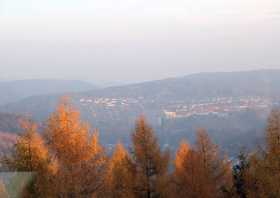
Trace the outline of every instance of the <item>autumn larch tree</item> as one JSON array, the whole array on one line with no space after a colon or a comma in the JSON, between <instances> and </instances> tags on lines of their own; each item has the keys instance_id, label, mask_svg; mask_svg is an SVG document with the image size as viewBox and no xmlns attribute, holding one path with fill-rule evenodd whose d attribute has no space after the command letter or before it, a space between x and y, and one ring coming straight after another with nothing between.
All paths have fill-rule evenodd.
<instances>
[{"instance_id":1,"label":"autumn larch tree","mask_svg":"<svg viewBox=\"0 0 280 198\"><path fill-rule=\"evenodd\" d=\"M175 172L178 172L179 175L181 171L184 171L184 164L185 160L191 149L189 145L186 140L183 140L180 144L178 149L176 153L175 162Z\"/></svg>"},{"instance_id":2,"label":"autumn larch tree","mask_svg":"<svg viewBox=\"0 0 280 198\"><path fill-rule=\"evenodd\" d=\"M198 129L197 134L196 143L194 148L198 155L199 162L199 166L202 174L200 178L202 183L203 189L203 193L205 193L205 197L225 197L224 193L230 193L232 186L232 178L231 165L227 158L220 153L218 146L213 143L209 137L205 129Z\"/></svg>"},{"instance_id":3,"label":"autumn larch tree","mask_svg":"<svg viewBox=\"0 0 280 198\"><path fill-rule=\"evenodd\" d=\"M133 166L132 161L127 151L122 144L118 143L116 146L111 159L110 162L108 174L107 179L108 197L117 198L133 198L134 196L133 189L133 185L134 175L135 171Z\"/></svg>"},{"instance_id":4,"label":"autumn larch tree","mask_svg":"<svg viewBox=\"0 0 280 198\"><path fill-rule=\"evenodd\" d=\"M192 183L194 184L198 182L194 182L194 178L191 178L196 174L193 174L192 170L195 166L195 165L191 164L196 161L194 160L189 159L193 157L194 157L192 153L193 151L190 147L187 141L183 140L180 144L178 149L176 153L174 164L174 171L172 176L170 197L180 197L184 196L188 193L190 192L189 188L192 188ZM192 174L187 173L191 171Z\"/></svg>"},{"instance_id":5,"label":"autumn larch tree","mask_svg":"<svg viewBox=\"0 0 280 198\"><path fill-rule=\"evenodd\" d=\"M45 134L51 152L58 164L58 171L56 176L57 180L56 189L59 197L88 197L94 195L96 195L103 185L103 176L106 172L105 167L106 159L104 151L98 141L98 136L96 132L91 139L89 126L81 121L79 113L70 105L68 101L64 99L60 104L57 109L50 117L47 123Z\"/></svg>"},{"instance_id":6,"label":"autumn larch tree","mask_svg":"<svg viewBox=\"0 0 280 198\"><path fill-rule=\"evenodd\" d=\"M11 157L6 158L6 162L10 169L10 170L22 172L27 172L32 173L33 177L30 184L27 185L26 189L24 189L24 197L51 197L51 190L52 177L54 173L53 165L51 162L49 153L47 148L42 138L37 130L37 125L33 122L29 120L22 120L21 125L23 130L23 134L19 137L15 145L14 151Z\"/></svg>"},{"instance_id":7,"label":"autumn larch tree","mask_svg":"<svg viewBox=\"0 0 280 198\"><path fill-rule=\"evenodd\" d=\"M167 175L169 159L169 154L161 152L160 146L155 136L153 129L148 125L143 116L141 116L136 122L135 130L132 135L132 139L133 147L132 145L133 154L133 158L136 172L135 183L135 189L134 189L136 197L154 198L155 197L165 197L168 186L167 179Z\"/></svg>"},{"instance_id":8,"label":"autumn larch tree","mask_svg":"<svg viewBox=\"0 0 280 198\"><path fill-rule=\"evenodd\" d=\"M280 197L280 109L274 109L269 116L266 131L266 149L259 149L258 151L251 155L249 162L250 166L248 173L247 183L248 189L248 197Z\"/></svg>"},{"instance_id":9,"label":"autumn larch tree","mask_svg":"<svg viewBox=\"0 0 280 198\"><path fill-rule=\"evenodd\" d=\"M182 197L186 196L190 198L197 198L201 197L208 198L217 198L226 196L224 191L231 191L232 187L232 181L231 174L230 165L227 160L222 158L216 145L212 143L205 130L200 128L197 132L197 138L196 143L193 148L189 149L189 147L186 143L182 143L178 149L175 161L175 171L173 180L176 186L175 189L174 197Z\"/></svg>"},{"instance_id":10,"label":"autumn larch tree","mask_svg":"<svg viewBox=\"0 0 280 198\"><path fill-rule=\"evenodd\" d=\"M268 196L273 197L280 197L280 109L274 109L269 116L266 131L266 144L265 159L262 165L264 166L266 176L262 176L263 179L266 179L265 184L263 185L265 193L267 193ZM270 178L266 177L269 176Z\"/></svg>"}]
</instances>

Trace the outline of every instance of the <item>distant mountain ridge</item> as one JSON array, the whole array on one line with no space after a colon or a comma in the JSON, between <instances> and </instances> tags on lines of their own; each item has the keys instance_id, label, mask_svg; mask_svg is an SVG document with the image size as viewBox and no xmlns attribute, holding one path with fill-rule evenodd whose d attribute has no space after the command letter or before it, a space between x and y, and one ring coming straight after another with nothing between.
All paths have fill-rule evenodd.
<instances>
[{"instance_id":1,"label":"distant mountain ridge","mask_svg":"<svg viewBox=\"0 0 280 198\"><path fill-rule=\"evenodd\" d=\"M203 73L189 75L184 77L174 78L134 84L115 87L111 87L102 89L92 89L88 91L91 85L86 84L83 87L86 91L74 93L68 93L67 95L72 97L74 103L78 103L79 99L88 97L119 98L137 98L142 97L147 101L153 101L155 105L163 105L172 101L192 101L201 100L214 97L229 97L252 96L260 96L272 98L280 98L280 70L259 70L253 71L231 72ZM18 102L14 102L0 106L0 112L19 113L29 113L39 119L45 118L49 113L53 111L58 102L60 97L64 95L63 92L56 94L47 94L28 97L23 99ZM71 85L77 81L70 81L70 85Z\"/></svg>"},{"instance_id":2,"label":"distant mountain ridge","mask_svg":"<svg viewBox=\"0 0 280 198\"><path fill-rule=\"evenodd\" d=\"M129 85L114 87L91 91L84 94L85 95L116 97L135 97L142 96L146 98L156 99L171 100L202 99L208 97L238 96L255 95L267 96L271 97L276 96L280 96L280 70L259 70L253 71L231 72L203 73L195 74L182 77L148 82Z\"/></svg>"},{"instance_id":3,"label":"distant mountain ridge","mask_svg":"<svg viewBox=\"0 0 280 198\"><path fill-rule=\"evenodd\" d=\"M44 95L62 93L69 93L85 91L95 89L96 87L89 83L81 81L73 80L69 80L43 79L36 80L27 80L5 81L0 81L0 105L5 105L5 104L17 102L25 98L38 95Z\"/></svg>"}]
</instances>

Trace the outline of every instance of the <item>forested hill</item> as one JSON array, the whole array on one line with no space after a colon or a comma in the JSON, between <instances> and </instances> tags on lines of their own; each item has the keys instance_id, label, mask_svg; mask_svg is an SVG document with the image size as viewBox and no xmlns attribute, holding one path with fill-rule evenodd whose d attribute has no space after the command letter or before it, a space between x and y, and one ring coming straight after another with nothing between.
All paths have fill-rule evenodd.
<instances>
[{"instance_id":1,"label":"forested hill","mask_svg":"<svg viewBox=\"0 0 280 198\"><path fill-rule=\"evenodd\" d=\"M45 95L59 93L63 93L85 91L95 89L95 86L94 86L89 83L80 81L70 80L18 80L16 81L5 81L0 82L0 105L4 105L10 103L16 102L27 97L38 95Z\"/></svg>"},{"instance_id":2,"label":"forested hill","mask_svg":"<svg viewBox=\"0 0 280 198\"><path fill-rule=\"evenodd\" d=\"M21 132L20 122L24 119L24 117L19 115L7 113L0 113L0 132L7 132L17 134Z\"/></svg>"},{"instance_id":3,"label":"forested hill","mask_svg":"<svg viewBox=\"0 0 280 198\"><path fill-rule=\"evenodd\" d=\"M193 101L208 98L250 96L257 96L273 98L280 98L280 70L258 70L256 71L234 72L206 73L195 74L182 77L148 82L122 86L99 89L95 89L89 84L77 81L56 81L57 83L50 81L32 81L14 82L12 87L18 87L14 89L9 88L11 94L5 95L5 89L1 89L3 95L0 99L0 105L6 102L10 101L9 105L2 105L0 111L15 112L29 112L31 113L35 111L39 114L40 109L53 109L58 100L64 93L77 91L88 90L92 87L91 91L87 91L71 94L67 93L75 98L90 97L126 98L135 98L142 97L146 100L153 100L158 103L166 103L177 101ZM25 99L18 102L13 102L21 98ZM32 85L37 89L31 89ZM26 96L33 94L30 98ZM14 90L22 90L20 91L12 91ZM0 84L3 88L3 83Z\"/></svg>"},{"instance_id":4,"label":"forested hill","mask_svg":"<svg viewBox=\"0 0 280 198\"><path fill-rule=\"evenodd\" d=\"M167 79L124 86L108 88L100 90L96 90L88 92L84 95L96 96L117 97L137 97L141 96L147 99L158 99L159 101L178 100L185 100L190 99L190 100L207 98L212 97L218 97L251 96L266 96L271 97L276 96L280 96L280 70L257 70L255 71L231 72L207 73L202 73L190 75L184 77Z\"/></svg>"}]
</instances>

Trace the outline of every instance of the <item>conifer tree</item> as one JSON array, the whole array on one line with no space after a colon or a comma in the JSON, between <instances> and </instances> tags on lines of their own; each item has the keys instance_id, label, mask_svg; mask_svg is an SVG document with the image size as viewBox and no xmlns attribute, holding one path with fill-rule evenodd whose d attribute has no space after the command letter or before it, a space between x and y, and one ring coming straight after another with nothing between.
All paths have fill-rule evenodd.
<instances>
[{"instance_id":1,"label":"conifer tree","mask_svg":"<svg viewBox=\"0 0 280 198\"><path fill-rule=\"evenodd\" d=\"M224 191L231 191L232 188L231 183L231 175L229 163L224 159L220 157L219 151L216 145L212 143L204 129L199 129L197 132L197 139L193 149L192 147L190 150L186 143L181 144L177 152L175 163L175 171L174 175L173 180L175 184L174 193L174 197L182 197L187 196L191 198L197 198L201 197L208 198L213 198L224 197L226 196ZM227 192L228 195L232 192Z\"/></svg>"},{"instance_id":2,"label":"conifer tree","mask_svg":"<svg viewBox=\"0 0 280 198\"><path fill-rule=\"evenodd\" d=\"M107 183L109 190L109 196L113 198L130 198L134 197L133 190L133 188L134 172L131 159L130 158L128 153L122 144L120 144L120 143L116 145L113 155L110 161L109 169L108 174L108 183Z\"/></svg>"},{"instance_id":3,"label":"conifer tree","mask_svg":"<svg viewBox=\"0 0 280 198\"><path fill-rule=\"evenodd\" d=\"M187 195L188 197L193 198L197 197L200 193L200 186L199 188L200 183L198 175L199 175L198 169L198 156L193 149L188 149L188 152L182 152L184 153L179 152L186 149L186 144L180 144L180 146L177 152L177 153L175 161L175 170L174 172L172 181L174 185L172 185L172 192L170 197L183 197ZM182 155L178 155L178 153L184 154Z\"/></svg>"},{"instance_id":4,"label":"conifer tree","mask_svg":"<svg viewBox=\"0 0 280 198\"><path fill-rule=\"evenodd\" d=\"M51 196L51 179L54 173L53 165L51 163L50 156L47 148L42 138L37 130L37 125L31 121L27 120L23 120L21 124L23 130L23 134L19 137L15 146L14 152L12 156L6 159L6 162L10 169L11 170L22 172L28 172L32 173L33 177L32 181L26 187L25 192L25 196L30 197L46 197Z\"/></svg>"},{"instance_id":5,"label":"conifer tree","mask_svg":"<svg viewBox=\"0 0 280 198\"><path fill-rule=\"evenodd\" d=\"M176 153L175 162L175 171L178 172L179 175L182 170L183 172L184 166L184 162L187 157L187 155L188 155L190 151L190 147L188 143L184 140L180 143L180 144L178 149Z\"/></svg>"},{"instance_id":6,"label":"conifer tree","mask_svg":"<svg viewBox=\"0 0 280 198\"><path fill-rule=\"evenodd\" d=\"M266 148L263 150L259 150L251 156L249 161L250 163L250 167L248 173L247 183L248 189L248 197L280 197L280 109L273 109L268 119L266 133Z\"/></svg>"},{"instance_id":7,"label":"conifer tree","mask_svg":"<svg viewBox=\"0 0 280 198\"><path fill-rule=\"evenodd\" d=\"M89 126L81 121L79 113L70 105L68 101L64 99L57 108L57 111L52 114L48 120L45 135L48 141L48 145L58 164L58 171L56 176L57 180L56 189L58 196L67 197L87 197L97 193L103 186L103 181L104 179L106 158L102 148L98 141L98 135L95 133L91 139L90 136Z\"/></svg>"},{"instance_id":8,"label":"conifer tree","mask_svg":"<svg viewBox=\"0 0 280 198\"><path fill-rule=\"evenodd\" d=\"M233 166L233 175L234 185L236 193L239 198L247 198L247 193L248 195L247 189L248 187L246 183L248 174L249 166L249 162L247 154L245 154L243 150L242 150L238 156L238 163Z\"/></svg>"},{"instance_id":9,"label":"conifer tree","mask_svg":"<svg viewBox=\"0 0 280 198\"><path fill-rule=\"evenodd\" d=\"M152 197L165 197L167 192L165 191L168 189L167 176L169 157L168 153L162 153L161 151L153 130L146 122L144 117L142 116L137 120L134 133L132 134L133 150L133 155L135 168L136 172L135 183L135 188L134 190L137 197L154 198Z\"/></svg>"},{"instance_id":10,"label":"conifer tree","mask_svg":"<svg viewBox=\"0 0 280 198\"><path fill-rule=\"evenodd\" d=\"M264 171L259 171L264 173L266 175L262 175L262 180L264 180L263 185L265 194L267 194L267 196L274 197L280 197L280 109L273 109L268 119L268 122L266 132L266 144L265 159L263 163L259 162L260 165L263 166Z\"/></svg>"},{"instance_id":11,"label":"conifer tree","mask_svg":"<svg viewBox=\"0 0 280 198\"><path fill-rule=\"evenodd\" d=\"M91 195L92 197L96 197L100 198L103 197L107 197L106 191L106 179L108 172L109 159L106 155L105 149L103 147L100 143L99 140L99 134L98 130L95 130L91 138L90 137L89 148L89 160L84 161L82 164L81 169L79 175L81 182L82 189L81 194L85 197L87 197L87 195Z\"/></svg>"},{"instance_id":12,"label":"conifer tree","mask_svg":"<svg viewBox=\"0 0 280 198\"><path fill-rule=\"evenodd\" d=\"M199 161L199 167L196 168L199 170L199 168L202 174L199 177L202 183L203 188L201 193L205 195L205 197L223 197L227 191L231 191L232 187L232 176L230 164L227 158L223 157L219 151L218 147L211 141L208 135L206 130L202 129L198 129L197 134L196 143L194 148L197 153Z\"/></svg>"},{"instance_id":13,"label":"conifer tree","mask_svg":"<svg viewBox=\"0 0 280 198\"><path fill-rule=\"evenodd\" d=\"M266 142L267 152L270 156L276 159L273 159L280 162L280 109L273 109L268 119L268 122L266 132Z\"/></svg>"}]
</instances>

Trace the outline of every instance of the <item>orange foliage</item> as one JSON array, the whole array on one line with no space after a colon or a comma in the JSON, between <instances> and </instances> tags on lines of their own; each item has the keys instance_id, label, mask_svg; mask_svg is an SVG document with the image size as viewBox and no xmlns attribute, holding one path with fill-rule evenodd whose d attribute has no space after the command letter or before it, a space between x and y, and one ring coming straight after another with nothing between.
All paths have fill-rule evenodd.
<instances>
[{"instance_id":1,"label":"orange foliage","mask_svg":"<svg viewBox=\"0 0 280 198\"><path fill-rule=\"evenodd\" d=\"M179 148L176 153L175 164L175 170L181 172L179 171L183 170L184 160L185 160L187 156L190 151L190 147L186 140L183 140L180 145Z\"/></svg>"}]
</instances>

